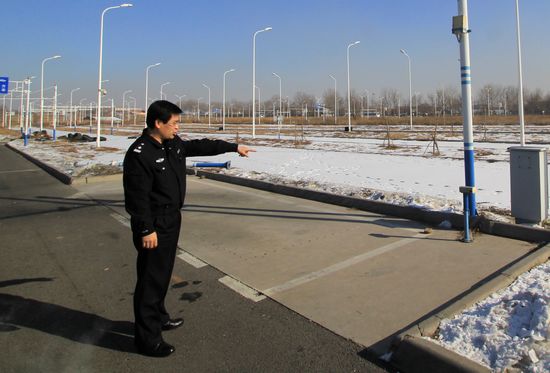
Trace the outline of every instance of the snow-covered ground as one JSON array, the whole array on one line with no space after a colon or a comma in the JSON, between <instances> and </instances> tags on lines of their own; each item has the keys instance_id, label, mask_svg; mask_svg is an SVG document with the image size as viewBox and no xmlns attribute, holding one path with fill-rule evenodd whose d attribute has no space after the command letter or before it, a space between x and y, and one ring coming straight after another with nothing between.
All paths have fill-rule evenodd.
<instances>
[{"instance_id":1,"label":"snow-covered ground","mask_svg":"<svg viewBox=\"0 0 550 373\"><path fill-rule=\"evenodd\" d=\"M451 319L443 320L440 325L439 334L435 342L498 372L502 372L507 368L516 368L521 372L550 372L550 263L547 262L522 275L507 288L497 292Z\"/></svg>"},{"instance_id":2,"label":"snow-covered ground","mask_svg":"<svg viewBox=\"0 0 550 373\"><path fill-rule=\"evenodd\" d=\"M240 158L235 152L212 157L189 158L188 163L195 161L231 161L231 168L222 172L243 177L263 180L393 203L447 211L461 211L462 203L458 187L464 183L464 167L462 159L462 143L455 141L438 141L440 155L434 157L426 141L393 141L392 148L385 147L383 139L312 137L305 139L290 136L262 135L255 139L241 135L238 140L253 146L258 151L247 158ZM550 284L550 264L546 263L521 276L514 284L454 318L442 322L438 342L446 347L498 371L513 365L521 371L538 372L550 372L549 320ZM24 151L74 176L98 173L119 172L126 149L135 140L122 136L105 135L107 139L98 152L94 143L41 142L31 141ZM511 144L493 143L475 143L479 154L475 164L478 208L494 218L509 219L510 197L509 163L507 149ZM211 138L220 138L235 142L235 135L219 134L207 134ZM11 143L21 149L25 147L20 139ZM186 138L203 138L205 134L189 134Z\"/></svg>"}]
</instances>

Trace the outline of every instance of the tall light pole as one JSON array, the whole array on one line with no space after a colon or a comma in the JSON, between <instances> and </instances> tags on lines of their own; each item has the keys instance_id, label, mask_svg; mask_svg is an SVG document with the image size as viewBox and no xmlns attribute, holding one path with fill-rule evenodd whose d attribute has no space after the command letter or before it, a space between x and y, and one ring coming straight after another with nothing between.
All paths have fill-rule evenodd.
<instances>
[{"instance_id":1,"label":"tall light pole","mask_svg":"<svg viewBox=\"0 0 550 373\"><path fill-rule=\"evenodd\" d=\"M97 137L96 141L97 147L100 147L100 132L101 110L101 97L104 93L102 86L102 59L103 37L104 14L108 11L113 9L131 7L134 5L126 3L120 5L104 9L101 15L100 34L100 42L99 65L98 92L97 113L98 113L97 118Z\"/></svg>"},{"instance_id":2,"label":"tall light pole","mask_svg":"<svg viewBox=\"0 0 550 373\"><path fill-rule=\"evenodd\" d=\"M279 116L281 115L282 109L282 79L279 75L274 72L272 72L272 75L278 78L279 82Z\"/></svg>"},{"instance_id":3,"label":"tall light pole","mask_svg":"<svg viewBox=\"0 0 550 373\"><path fill-rule=\"evenodd\" d=\"M74 116L73 109L73 93L79 90L80 90L80 88L76 88L72 90L71 89L70 96L70 114L71 112L70 118L70 122L69 127L72 127L73 117ZM76 123L75 126L76 128Z\"/></svg>"},{"instance_id":4,"label":"tall light pole","mask_svg":"<svg viewBox=\"0 0 550 373\"><path fill-rule=\"evenodd\" d=\"M172 82L164 82L166 83L162 83L160 87L160 100L163 100L163 87L166 85L168 85Z\"/></svg>"},{"instance_id":5,"label":"tall light pole","mask_svg":"<svg viewBox=\"0 0 550 373\"><path fill-rule=\"evenodd\" d=\"M30 89L32 81L34 77L33 75L33 77L29 77L23 81L23 92L24 90L25 84L27 85L27 89L26 94L27 94L26 113L25 120L24 139L24 143L26 147L28 139L28 138L30 134L29 131L30 106Z\"/></svg>"},{"instance_id":6,"label":"tall light pole","mask_svg":"<svg viewBox=\"0 0 550 373\"><path fill-rule=\"evenodd\" d=\"M180 110L182 107L182 100L185 96L186 98L186 94L182 94L184 95L176 95L174 96L178 99Z\"/></svg>"},{"instance_id":7,"label":"tall light pole","mask_svg":"<svg viewBox=\"0 0 550 373\"><path fill-rule=\"evenodd\" d=\"M350 43L347 47L347 73L348 93L348 132L351 132L351 102L350 83L350 72L349 53L350 47L351 47L360 43L360 41L356 41L352 43Z\"/></svg>"},{"instance_id":8,"label":"tall light pole","mask_svg":"<svg viewBox=\"0 0 550 373\"><path fill-rule=\"evenodd\" d=\"M136 111L137 101L135 97L130 96L129 99L129 100L133 101L134 105L133 110L133 116L134 118L133 125L136 125ZM128 108L130 109L130 101L128 104Z\"/></svg>"},{"instance_id":9,"label":"tall light pole","mask_svg":"<svg viewBox=\"0 0 550 373\"><path fill-rule=\"evenodd\" d=\"M225 107L226 93L226 75L231 72L235 71L235 69L233 67L232 69L225 71L223 75L223 96L222 115L222 130L225 131L225 121L226 111Z\"/></svg>"},{"instance_id":10,"label":"tall light pole","mask_svg":"<svg viewBox=\"0 0 550 373\"><path fill-rule=\"evenodd\" d=\"M404 49L401 49L400 52L407 57L408 61L409 81L409 108L410 128L412 131L413 126L412 117L412 86L411 65L411 61L410 57Z\"/></svg>"},{"instance_id":11,"label":"tall light pole","mask_svg":"<svg viewBox=\"0 0 550 373\"><path fill-rule=\"evenodd\" d=\"M337 106L337 81L335 77L333 75L329 74L329 77L333 79L334 83L334 123L336 126L337 122L337 117L338 113Z\"/></svg>"},{"instance_id":12,"label":"tall light pole","mask_svg":"<svg viewBox=\"0 0 550 373\"><path fill-rule=\"evenodd\" d=\"M489 87L487 87L487 115L489 118L490 114L490 94L491 88Z\"/></svg>"},{"instance_id":13,"label":"tall light pole","mask_svg":"<svg viewBox=\"0 0 550 373\"><path fill-rule=\"evenodd\" d=\"M202 86L208 89L208 119L209 117L208 123L209 129L211 125L211 91L210 87L203 83Z\"/></svg>"},{"instance_id":14,"label":"tall light pole","mask_svg":"<svg viewBox=\"0 0 550 373\"><path fill-rule=\"evenodd\" d=\"M272 27L267 27L263 29L256 31L253 36L253 72L252 93L252 117L253 121L252 125L253 125L252 137L255 138L255 97L256 79L255 75L256 65L255 59L256 49L256 35L262 32L264 32L272 30Z\"/></svg>"},{"instance_id":15,"label":"tall light pole","mask_svg":"<svg viewBox=\"0 0 550 373\"><path fill-rule=\"evenodd\" d=\"M82 123L82 105L83 101L87 100L88 99L84 98L79 101L80 122Z\"/></svg>"},{"instance_id":16,"label":"tall light pole","mask_svg":"<svg viewBox=\"0 0 550 373\"><path fill-rule=\"evenodd\" d=\"M125 105L125 98L126 94L130 93L133 91L131 90L127 90L123 92L122 99L122 111L123 109L122 118L122 125L124 125L125 115L126 106Z\"/></svg>"},{"instance_id":17,"label":"tall light pole","mask_svg":"<svg viewBox=\"0 0 550 373\"><path fill-rule=\"evenodd\" d=\"M198 121L200 124L200 100L202 100L202 97L199 97L197 100L197 115Z\"/></svg>"},{"instance_id":18,"label":"tall light pole","mask_svg":"<svg viewBox=\"0 0 550 373\"><path fill-rule=\"evenodd\" d=\"M522 65L521 41L520 28L519 2L520 1L516 0L516 26L517 42L518 64L518 113L520 121L520 142L521 146L525 146L524 118L523 88Z\"/></svg>"},{"instance_id":19,"label":"tall light pole","mask_svg":"<svg viewBox=\"0 0 550 373\"><path fill-rule=\"evenodd\" d=\"M40 129L42 132L43 128L43 107L44 101L43 94L44 74L44 65L46 61L54 59L61 58L61 56L60 55L56 55L51 57L46 58L42 61L41 68L41 101L40 108L41 106L40 123Z\"/></svg>"},{"instance_id":20,"label":"tall light pole","mask_svg":"<svg viewBox=\"0 0 550 373\"><path fill-rule=\"evenodd\" d=\"M154 67L158 66L162 63L159 62L148 66L147 65L146 71L145 90L145 96L144 103L145 101L144 107L145 113L147 112L148 104L148 84L149 70ZM146 119L146 115L145 117L145 120L144 127L147 127Z\"/></svg>"}]
</instances>

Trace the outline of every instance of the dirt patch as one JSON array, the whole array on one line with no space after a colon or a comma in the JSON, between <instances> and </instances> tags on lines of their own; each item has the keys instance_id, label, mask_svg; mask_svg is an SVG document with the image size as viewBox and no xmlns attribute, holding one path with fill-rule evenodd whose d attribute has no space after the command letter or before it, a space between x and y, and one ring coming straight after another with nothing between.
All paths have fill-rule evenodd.
<instances>
[{"instance_id":1,"label":"dirt patch","mask_svg":"<svg viewBox=\"0 0 550 373\"><path fill-rule=\"evenodd\" d=\"M116 152L120 151L120 149L112 147L101 147L93 149L97 152L105 152L109 153Z\"/></svg>"},{"instance_id":2,"label":"dirt patch","mask_svg":"<svg viewBox=\"0 0 550 373\"><path fill-rule=\"evenodd\" d=\"M105 175L109 175L121 173L122 171L121 167L113 165L96 164L85 168L79 171L75 176L80 177L94 176Z\"/></svg>"}]
</instances>

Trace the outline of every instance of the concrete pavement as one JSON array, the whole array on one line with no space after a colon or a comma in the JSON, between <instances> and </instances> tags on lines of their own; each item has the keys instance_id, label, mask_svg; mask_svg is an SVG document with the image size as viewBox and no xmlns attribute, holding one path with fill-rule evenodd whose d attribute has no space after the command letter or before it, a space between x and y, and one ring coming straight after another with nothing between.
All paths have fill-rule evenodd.
<instances>
[{"instance_id":1,"label":"concrete pavement","mask_svg":"<svg viewBox=\"0 0 550 373\"><path fill-rule=\"evenodd\" d=\"M257 293L266 295L295 311L344 337L352 340L379 354L387 350L392 339L398 333L419 322L467 292L481 281L536 248L536 244L478 233L473 244L459 242L460 231L433 229L431 233L425 233L424 225L411 221L271 193L190 176L188 180L188 191L179 245L185 251L254 289ZM75 186L83 192L99 199L121 199L120 180L114 176ZM117 207L118 214L126 215L122 208Z\"/></svg>"}]
</instances>

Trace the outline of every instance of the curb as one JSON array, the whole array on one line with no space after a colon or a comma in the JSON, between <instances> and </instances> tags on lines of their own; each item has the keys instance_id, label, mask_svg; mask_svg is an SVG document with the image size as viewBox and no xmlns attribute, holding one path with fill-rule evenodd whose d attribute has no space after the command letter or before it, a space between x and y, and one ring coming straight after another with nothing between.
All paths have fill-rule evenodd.
<instances>
[{"instance_id":1,"label":"curb","mask_svg":"<svg viewBox=\"0 0 550 373\"><path fill-rule=\"evenodd\" d=\"M219 181L290 196L300 198L381 214L394 216L427 223L437 225L446 220L450 222L454 229L464 229L464 218L461 214L427 210L414 207L395 205L387 203L334 194L318 191L277 184L256 180L192 169L187 169L187 174ZM483 233L530 242L550 242L550 230L506 223L495 221L480 216L472 219L472 227L476 228Z\"/></svg>"},{"instance_id":2,"label":"curb","mask_svg":"<svg viewBox=\"0 0 550 373\"><path fill-rule=\"evenodd\" d=\"M489 369L470 360L422 337L433 337L443 319L450 318L486 298L491 294L508 286L517 279L519 275L549 260L550 256L550 245L544 244L529 253L495 276L488 276L480 286L469 291L456 301L401 333L392 340L392 352L390 363L407 372L490 372Z\"/></svg>"},{"instance_id":3,"label":"curb","mask_svg":"<svg viewBox=\"0 0 550 373\"><path fill-rule=\"evenodd\" d=\"M73 178L69 175L58 169L57 168L39 160L36 158L20 150L9 143L4 144L13 151L19 154L36 165L44 170L51 175L59 180L63 183L69 185L73 183Z\"/></svg>"}]
</instances>

